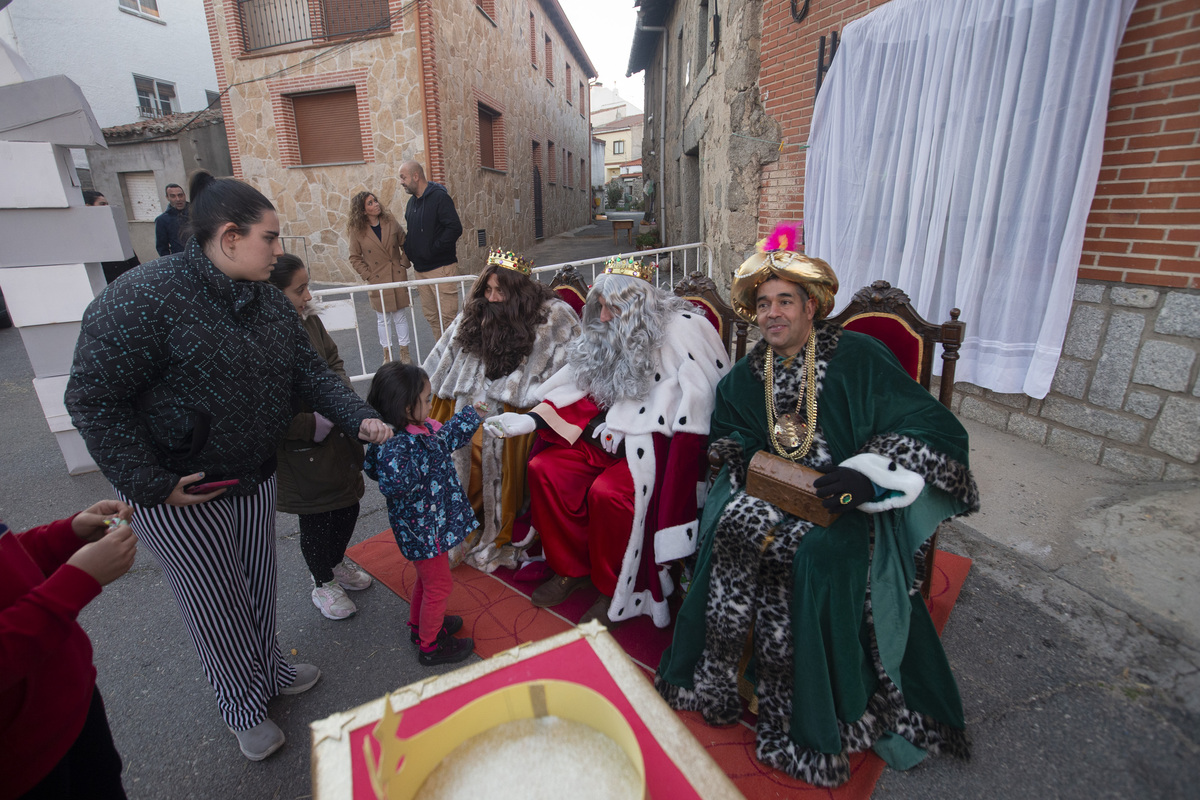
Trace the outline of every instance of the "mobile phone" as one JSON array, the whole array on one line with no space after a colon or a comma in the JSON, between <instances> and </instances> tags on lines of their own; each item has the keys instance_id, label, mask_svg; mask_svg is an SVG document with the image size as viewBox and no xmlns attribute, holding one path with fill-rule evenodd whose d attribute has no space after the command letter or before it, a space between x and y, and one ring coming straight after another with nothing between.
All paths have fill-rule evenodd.
<instances>
[{"instance_id":1,"label":"mobile phone","mask_svg":"<svg viewBox=\"0 0 1200 800\"><path fill-rule=\"evenodd\" d=\"M239 481L235 479L231 480L219 481L212 482L191 484L184 489L185 493L192 494L206 494L220 489L237 485Z\"/></svg>"}]
</instances>

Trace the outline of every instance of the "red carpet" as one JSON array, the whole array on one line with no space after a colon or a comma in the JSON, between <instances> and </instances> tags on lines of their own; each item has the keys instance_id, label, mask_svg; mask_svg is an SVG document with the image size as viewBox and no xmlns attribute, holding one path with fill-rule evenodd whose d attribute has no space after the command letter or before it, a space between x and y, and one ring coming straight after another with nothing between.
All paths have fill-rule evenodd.
<instances>
[{"instance_id":1,"label":"red carpet","mask_svg":"<svg viewBox=\"0 0 1200 800\"><path fill-rule=\"evenodd\" d=\"M501 569L491 576L464 565L453 571L455 583L447 611L464 617L464 632L474 638L476 653L485 658L525 642L539 640L569 628L583 616L597 595L594 589L581 590L553 610L534 608L527 597L537 584L515 582L512 570ZM747 798L817 797L858 800L869 797L885 763L871 752L851 756L852 780L835 790L813 787L763 765L754 758L754 730L750 727L710 728L697 713L681 712L681 719ZM407 601L416 572L401 555L389 530L349 549L346 555ZM970 568L972 560L938 550L931 592L931 615L939 633L945 625ZM659 630L645 617L618 626L612 635L634 660L646 668L649 679L671 637L671 629Z\"/></svg>"}]
</instances>

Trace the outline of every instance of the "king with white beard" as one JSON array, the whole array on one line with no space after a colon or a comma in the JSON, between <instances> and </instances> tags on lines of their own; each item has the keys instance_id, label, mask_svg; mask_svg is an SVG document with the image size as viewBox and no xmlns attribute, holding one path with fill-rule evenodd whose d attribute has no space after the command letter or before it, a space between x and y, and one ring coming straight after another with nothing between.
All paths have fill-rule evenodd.
<instances>
[{"instance_id":1,"label":"king with white beard","mask_svg":"<svg viewBox=\"0 0 1200 800\"><path fill-rule=\"evenodd\" d=\"M508 413L487 419L484 429L497 436L514 436L537 430L545 445L530 461L528 471L533 526L540 534L547 562L555 575L531 595L535 606L556 606L578 589L592 582L602 595L583 620L595 618L609 625L647 613L660 628L670 623L666 599L674 589L667 564L694 553L707 464L705 453L716 384L730 368L730 359L713 325L694 306L652 285L652 267L628 259L611 259L589 292L583 315L583 334L569 346L567 364L539 388L542 401L527 414Z\"/></svg>"}]
</instances>

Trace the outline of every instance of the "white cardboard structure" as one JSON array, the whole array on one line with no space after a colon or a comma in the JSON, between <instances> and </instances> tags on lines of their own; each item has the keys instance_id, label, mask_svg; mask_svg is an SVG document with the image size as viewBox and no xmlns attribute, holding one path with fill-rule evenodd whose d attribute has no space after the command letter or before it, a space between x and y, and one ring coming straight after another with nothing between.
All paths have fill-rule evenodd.
<instances>
[{"instance_id":1,"label":"white cardboard structure","mask_svg":"<svg viewBox=\"0 0 1200 800\"><path fill-rule=\"evenodd\" d=\"M85 207L70 147L105 147L103 137L78 86L61 76L0 86L0 283L13 324L18 327L35 373L34 386L50 430L55 436L71 475L97 470L65 408L64 397L74 345L85 308L106 286L100 261L126 259L133 255L125 220L115 207ZM0 63L0 74L10 78L28 73L18 64ZM0 49L0 62L18 58L9 48Z\"/></svg>"}]
</instances>

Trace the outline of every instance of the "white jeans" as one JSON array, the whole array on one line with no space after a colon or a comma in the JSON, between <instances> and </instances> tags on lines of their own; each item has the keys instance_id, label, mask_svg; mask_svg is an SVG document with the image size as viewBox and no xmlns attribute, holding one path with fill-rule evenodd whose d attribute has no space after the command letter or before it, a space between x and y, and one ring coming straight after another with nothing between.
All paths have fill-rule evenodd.
<instances>
[{"instance_id":1,"label":"white jeans","mask_svg":"<svg viewBox=\"0 0 1200 800\"><path fill-rule=\"evenodd\" d=\"M380 344L384 347L393 346L407 346L410 341L408 314L406 308L395 311L387 312L377 312L377 325ZM390 318L395 330L395 338L388 342L388 324Z\"/></svg>"}]
</instances>

